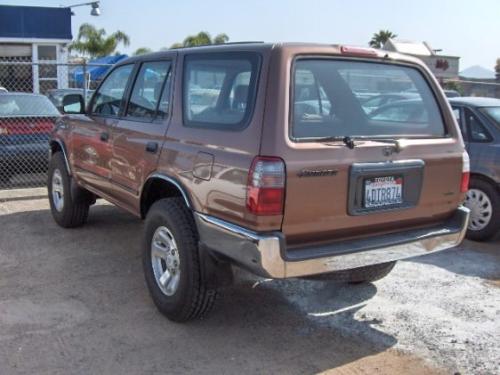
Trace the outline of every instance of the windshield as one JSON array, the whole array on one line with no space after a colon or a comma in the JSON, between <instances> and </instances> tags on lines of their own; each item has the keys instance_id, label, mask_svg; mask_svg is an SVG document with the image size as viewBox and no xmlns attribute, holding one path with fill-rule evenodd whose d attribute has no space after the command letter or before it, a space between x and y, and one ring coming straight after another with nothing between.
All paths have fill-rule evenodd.
<instances>
[{"instance_id":1,"label":"windshield","mask_svg":"<svg viewBox=\"0 0 500 375\"><path fill-rule=\"evenodd\" d=\"M405 66L392 64L324 59L301 59L296 62L294 71L293 104L293 111L291 132L294 139L354 136L365 137L443 137L446 133L438 105L426 81L420 72L416 69Z\"/></svg>"},{"instance_id":2,"label":"windshield","mask_svg":"<svg viewBox=\"0 0 500 375\"><path fill-rule=\"evenodd\" d=\"M0 97L0 117L10 117L33 116L59 116L59 113L56 108L47 97L35 95L16 95L2 94Z\"/></svg>"},{"instance_id":3,"label":"windshield","mask_svg":"<svg viewBox=\"0 0 500 375\"><path fill-rule=\"evenodd\" d=\"M487 116L500 128L500 107L485 107L479 109L481 112Z\"/></svg>"}]
</instances>

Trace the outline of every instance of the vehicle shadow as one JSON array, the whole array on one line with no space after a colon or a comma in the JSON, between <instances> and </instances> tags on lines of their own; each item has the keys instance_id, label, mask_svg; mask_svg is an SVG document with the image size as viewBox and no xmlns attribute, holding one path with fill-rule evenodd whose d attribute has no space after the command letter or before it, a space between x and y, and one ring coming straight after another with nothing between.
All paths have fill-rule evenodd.
<instances>
[{"instance_id":1,"label":"vehicle shadow","mask_svg":"<svg viewBox=\"0 0 500 375\"><path fill-rule=\"evenodd\" d=\"M500 240L498 239L488 242L474 242L465 240L460 246L445 251L427 255L412 259L409 261L434 265L455 273L467 276L473 276L488 280L500 280Z\"/></svg>"},{"instance_id":2,"label":"vehicle shadow","mask_svg":"<svg viewBox=\"0 0 500 375\"><path fill-rule=\"evenodd\" d=\"M212 314L202 320L180 325L169 321L157 311L148 294L142 275L140 244L142 232L141 221L113 206L99 205L92 208L88 224L78 229L64 230L56 226L47 209L25 212L16 212L0 216L1 240L0 245L1 301L8 301L8 305L51 306L52 310L42 311L43 321L36 317L24 326L1 320L0 338L6 345L0 353L0 361L18 369L46 372L59 368L71 371L97 373L101 372L144 373L163 371L174 373L196 372L219 373L249 372L254 373L313 373L335 368L384 351L396 344L395 338L376 329L376 321L354 315L378 291L374 284L349 286L323 281L289 280L269 281L256 278L243 271L236 271L235 285L224 290ZM64 314L54 315L54 306L65 306ZM23 352L17 351L22 342Z\"/></svg>"}]
</instances>

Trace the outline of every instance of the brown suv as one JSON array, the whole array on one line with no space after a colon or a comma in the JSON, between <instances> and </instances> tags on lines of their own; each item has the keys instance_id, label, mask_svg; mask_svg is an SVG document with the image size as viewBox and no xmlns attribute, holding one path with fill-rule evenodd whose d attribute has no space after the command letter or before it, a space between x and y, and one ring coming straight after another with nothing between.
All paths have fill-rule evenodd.
<instances>
[{"instance_id":1,"label":"brown suv","mask_svg":"<svg viewBox=\"0 0 500 375\"><path fill-rule=\"evenodd\" d=\"M242 43L229 45L174 50L130 58L113 67L94 94L86 109L79 94L64 97L65 116L58 124L52 138L48 188L52 213L59 226L76 227L86 222L90 205L98 198L105 199L144 219L143 265L147 284L157 308L173 321L185 321L202 315L213 306L217 288L230 282L233 263L266 278L308 277L356 282L379 280L391 270L397 260L450 248L460 243L467 227L468 210L461 206L468 185L468 158L448 102L429 70L415 58L370 49L330 45ZM389 94L398 98L385 101Z\"/></svg>"}]
</instances>

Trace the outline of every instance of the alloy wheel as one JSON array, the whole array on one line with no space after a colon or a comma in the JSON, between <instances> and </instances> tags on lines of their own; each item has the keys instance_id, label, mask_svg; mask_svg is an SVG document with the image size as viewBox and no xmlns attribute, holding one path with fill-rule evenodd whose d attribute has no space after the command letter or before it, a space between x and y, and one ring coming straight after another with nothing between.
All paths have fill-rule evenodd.
<instances>
[{"instance_id":1,"label":"alloy wheel","mask_svg":"<svg viewBox=\"0 0 500 375\"><path fill-rule=\"evenodd\" d=\"M61 173L59 169L55 169L53 173L52 180L52 199L54 206L58 212L62 212L64 205L64 190L63 181Z\"/></svg>"},{"instance_id":2,"label":"alloy wheel","mask_svg":"<svg viewBox=\"0 0 500 375\"><path fill-rule=\"evenodd\" d=\"M173 235L168 228L161 226L156 229L151 242L151 259L154 276L157 284L160 289L165 295L170 296L174 295L178 287L180 279L180 260L177 245Z\"/></svg>"}]
</instances>

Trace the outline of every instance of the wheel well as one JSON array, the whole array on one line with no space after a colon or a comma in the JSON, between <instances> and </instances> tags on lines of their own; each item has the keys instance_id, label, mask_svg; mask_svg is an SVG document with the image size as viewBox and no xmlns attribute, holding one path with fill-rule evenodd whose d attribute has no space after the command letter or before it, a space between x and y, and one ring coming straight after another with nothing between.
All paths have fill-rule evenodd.
<instances>
[{"instance_id":1,"label":"wheel well","mask_svg":"<svg viewBox=\"0 0 500 375\"><path fill-rule=\"evenodd\" d=\"M50 147L51 153L52 155L56 153L57 152L62 152L62 148L61 145L57 142L53 141L51 142L50 143Z\"/></svg>"},{"instance_id":2,"label":"wheel well","mask_svg":"<svg viewBox=\"0 0 500 375\"><path fill-rule=\"evenodd\" d=\"M496 183L494 180L489 177L482 174L475 173L471 173L470 178L473 179L471 178L479 179L490 184L493 187L497 189L497 191L500 191L500 184Z\"/></svg>"},{"instance_id":3,"label":"wheel well","mask_svg":"<svg viewBox=\"0 0 500 375\"><path fill-rule=\"evenodd\" d=\"M160 178L155 177L148 180L145 185L141 196L141 217L145 218L146 215L153 203L160 199L172 197L185 197L180 188L173 183Z\"/></svg>"}]
</instances>

